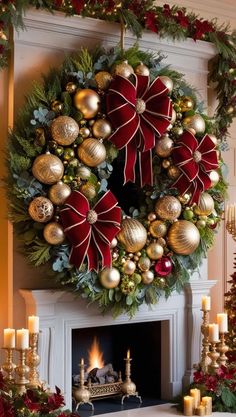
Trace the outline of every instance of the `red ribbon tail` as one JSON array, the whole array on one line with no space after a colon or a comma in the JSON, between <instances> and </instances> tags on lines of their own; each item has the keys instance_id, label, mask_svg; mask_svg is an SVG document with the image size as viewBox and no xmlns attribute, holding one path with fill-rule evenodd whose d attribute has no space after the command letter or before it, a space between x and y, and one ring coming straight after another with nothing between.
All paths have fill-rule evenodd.
<instances>
[{"instance_id":1,"label":"red ribbon tail","mask_svg":"<svg viewBox=\"0 0 236 417\"><path fill-rule=\"evenodd\" d=\"M135 182L135 167L137 155L137 151L136 142L135 140L131 140L127 145L125 148L125 160L124 179L124 183L125 185L128 181Z\"/></svg>"},{"instance_id":2,"label":"red ribbon tail","mask_svg":"<svg viewBox=\"0 0 236 417\"><path fill-rule=\"evenodd\" d=\"M98 253L98 249L95 242L94 241L93 237L93 233L92 231L91 241L90 239L90 244L87 251L88 269L88 271L95 270L97 273L98 271L99 266Z\"/></svg>"},{"instance_id":3,"label":"red ribbon tail","mask_svg":"<svg viewBox=\"0 0 236 417\"><path fill-rule=\"evenodd\" d=\"M153 185L153 180L152 161L152 152L153 151L149 150L144 152L139 152L139 160L140 180L141 186L142 188L145 184L149 185Z\"/></svg>"}]
</instances>

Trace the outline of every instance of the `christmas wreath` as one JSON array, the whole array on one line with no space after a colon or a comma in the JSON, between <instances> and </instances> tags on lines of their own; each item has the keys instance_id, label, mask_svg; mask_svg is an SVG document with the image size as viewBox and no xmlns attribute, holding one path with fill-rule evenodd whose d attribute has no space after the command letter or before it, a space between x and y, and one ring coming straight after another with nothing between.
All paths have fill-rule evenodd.
<instances>
[{"instance_id":1,"label":"christmas wreath","mask_svg":"<svg viewBox=\"0 0 236 417\"><path fill-rule=\"evenodd\" d=\"M215 136L216 126L202 111L202 104L198 102L197 94L184 80L181 74L163 66L161 56L142 52L136 46L124 52L118 48L107 52L101 50L90 53L84 48L76 55L66 59L60 70L52 70L41 85L36 83L10 137L8 148L8 164L9 172L7 187L10 203L10 215L18 235L22 241L27 259L36 267L47 264L47 275L52 275L60 284L78 292L89 301L97 301L103 310L112 309L115 316L125 310L131 317L142 303L154 304L162 294L169 295L175 289L180 290L200 263L213 241L214 231L220 219L226 186L222 174L224 165L220 155L221 142Z\"/></svg>"}]
</instances>

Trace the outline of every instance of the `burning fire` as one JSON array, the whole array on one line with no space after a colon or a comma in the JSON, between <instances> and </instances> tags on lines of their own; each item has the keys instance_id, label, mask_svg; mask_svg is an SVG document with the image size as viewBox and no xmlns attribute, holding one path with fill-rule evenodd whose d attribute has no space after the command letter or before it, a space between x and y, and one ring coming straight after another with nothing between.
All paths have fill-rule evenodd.
<instances>
[{"instance_id":1,"label":"burning fire","mask_svg":"<svg viewBox=\"0 0 236 417\"><path fill-rule=\"evenodd\" d=\"M96 368L100 368L99 369L104 367L103 354L100 350L99 343L96 337L94 337L93 342L90 349L89 348L88 354L89 362L89 366L87 370L89 373L92 369Z\"/></svg>"}]
</instances>

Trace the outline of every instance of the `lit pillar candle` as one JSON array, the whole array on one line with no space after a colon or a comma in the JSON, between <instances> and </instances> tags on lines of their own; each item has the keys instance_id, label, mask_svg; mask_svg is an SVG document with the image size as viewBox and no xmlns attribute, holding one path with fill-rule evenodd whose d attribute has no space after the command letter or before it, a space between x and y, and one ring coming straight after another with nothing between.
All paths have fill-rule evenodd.
<instances>
[{"instance_id":1,"label":"lit pillar candle","mask_svg":"<svg viewBox=\"0 0 236 417\"><path fill-rule=\"evenodd\" d=\"M202 404L205 408L205 414L207 415L211 415L212 413L212 397L206 396L204 397L202 397Z\"/></svg>"},{"instance_id":2,"label":"lit pillar candle","mask_svg":"<svg viewBox=\"0 0 236 417\"><path fill-rule=\"evenodd\" d=\"M18 349L28 349L29 347L29 330L27 329L18 329L16 335L16 345Z\"/></svg>"},{"instance_id":3,"label":"lit pillar candle","mask_svg":"<svg viewBox=\"0 0 236 417\"><path fill-rule=\"evenodd\" d=\"M228 332L228 317L226 313L221 313L217 314L217 322L219 326L219 331L220 333L224 333Z\"/></svg>"},{"instance_id":4,"label":"lit pillar candle","mask_svg":"<svg viewBox=\"0 0 236 417\"><path fill-rule=\"evenodd\" d=\"M28 319L28 325L29 333L39 333L39 317L37 316L29 316Z\"/></svg>"},{"instance_id":5,"label":"lit pillar candle","mask_svg":"<svg viewBox=\"0 0 236 417\"><path fill-rule=\"evenodd\" d=\"M194 409L198 409L196 408L200 405L201 399L201 393L199 389L195 388L194 388L190 390L190 395L194 400Z\"/></svg>"},{"instance_id":6,"label":"lit pillar candle","mask_svg":"<svg viewBox=\"0 0 236 417\"><path fill-rule=\"evenodd\" d=\"M215 343L219 341L219 325L214 323L213 324L209 324L209 341Z\"/></svg>"},{"instance_id":7,"label":"lit pillar candle","mask_svg":"<svg viewBox=\"0 0 236 417\"><path fill-rule=\"evenodd\" d=\"M9 329L4 329L4 348L11 348L11 349L15 348L15 329L7 328Z\"/></svg>"},{"instance_id":8,"label":"lit pillar candle","mask_svg":"<svg viewBox=\"0 0 236 417\"><path fill-rule=\"evenodd\" d=\"M191 396L185 396L184 399L184 415L187 416L192 416L194 412L194 398Z\"/></svg>"},{"instance_id":9,"label":"lit pillar candle","mask_svg":"<svg viewBox=\"0 0 236 417\"><path fill-rule=\"evenodd\" d=\"M205 416L205 406L203 405L199 405L196 410L196 415L201 416Z\"/></svg>"},{"instance_id":10,"label":"lit pillar candle","mask_svg":"<svg viewBox=\"0 0 236 417\"><path fill-rule=\"evenodd\" d=\"M201 304L202 306L202 310L205 311L210 311L211 307L211 297L209 296L202 296Z\"/></svg>"}]
</instances>

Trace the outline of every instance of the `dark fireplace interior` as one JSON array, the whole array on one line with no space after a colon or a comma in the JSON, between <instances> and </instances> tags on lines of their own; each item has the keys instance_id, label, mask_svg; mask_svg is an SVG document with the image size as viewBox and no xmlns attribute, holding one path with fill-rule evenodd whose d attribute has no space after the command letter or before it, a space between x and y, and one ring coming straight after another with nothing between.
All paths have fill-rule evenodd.
<instances>
[{"instance_id":1,"label":"dark fireplace interior","mask_svg":"<svg viewBox=\"0 0 236 417\"><path fill-rule=\"evenodd\" d=\"M117 325L79 329L72 330L72 374L75 375L79 374L79 363L83 357L85 365L89 363L88 353L95 337L99 344L100 350L103 354L104 365L111 363L115 371L121 371L123 381L125 378L125 363L124 359L127 354L127 350L130 349L131 365L131 380L136 383L137 390L142 397L143 401L143 406L147 406L159 403L161 395L161 321ZM99 414L121 410L120 398L113 399L99 400L94 401L95 410L95 414ZM134 398L125 399L125 408L135 408L140 406L139 402ZM80 417L92 415L84 413L83 408L89 408L84 405L79 410Z\"/></svg>"}]
</instances>

